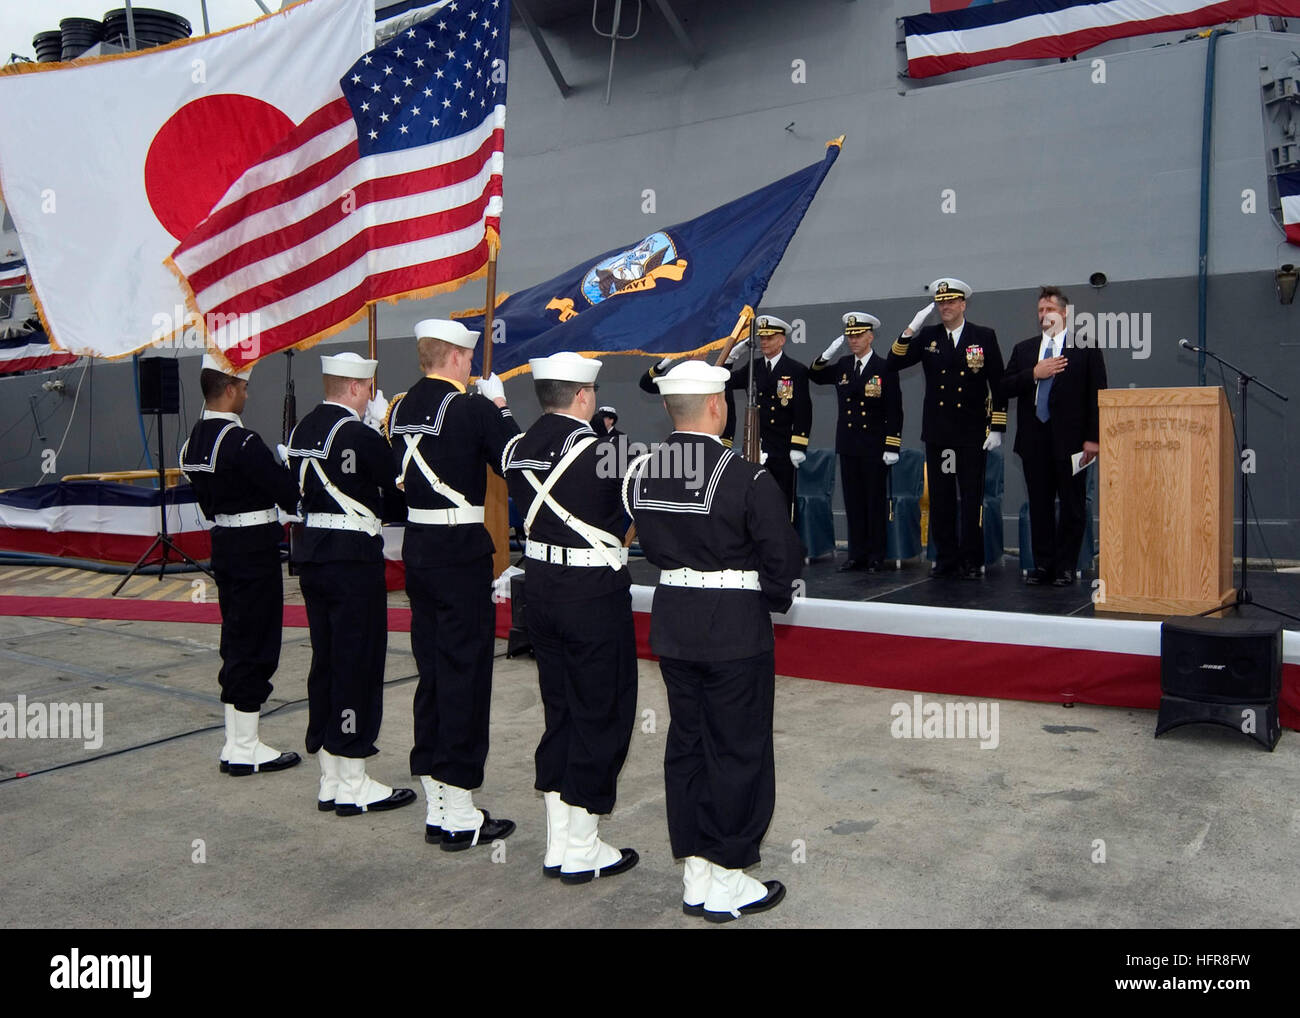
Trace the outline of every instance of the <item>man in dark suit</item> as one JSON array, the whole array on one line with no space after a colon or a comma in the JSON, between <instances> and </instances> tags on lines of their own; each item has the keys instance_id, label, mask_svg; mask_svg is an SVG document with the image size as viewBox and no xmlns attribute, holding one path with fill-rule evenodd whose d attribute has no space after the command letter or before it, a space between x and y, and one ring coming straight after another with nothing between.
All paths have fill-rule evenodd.
<instances>
[{"instance_id":1,"label":"man in dark suit","mask_svg":"<svg viewBox=\"0 0 1300 1018\"><path fill-rule=\"evenodd\" d=\"M898 461L903 417L901 392L896 371L889 369L886 358L871 352L874 330L880 323L876 317L862 312L851 312L843 316L844 333L809 367L809 379L812 383L835 385L839 409L836 437L848 531L848 558L840 567L840 572L865 569L873 573L881 567L885 553L888 508L886 478L889 468ZM831 360L846 340L850 352L836 360Z\"/></svg>"},{"instance_id":2,"label":"man in dark suit","mask_svg":"<svg viewBox=\"0 0 1300 1018\"><path fill-rule=\"evenodd\" d=\"M1041 334L1016 344L1007 363L1001 391L1005 399L1018 398L1017 427L1014 450L1020 456L1028 495L1034 564L1026 582L1036 585L1047 583L1062 586L1072 583L1086 524L1086 472L1075 473L1071 457L1080 452L1082 465L1096 457L1099 449L1098 390L1108 387L1102 350L1093 345L1077 345L1067 327L1067 298L1057 287L1042 287L1037 306ZM1060 497L1060 520L1057 524L1055 502Z\"/></svg>"},{"instance_id":3,"label":"man in dark suit","mask_svg":"<svg viewBox=\"0 0 1300 1018\"><path fill-rule=\"evenodd\" d=\"M1002 393L1003 362L993 329L965 321L964 314L971 287L959 280L945 276L931 284L935 302L918 313L891 348L888 364L897 371L921 362L926 379L921 438L925 442L930 503L930 524L936 550L936 562L931 575L937 577L960 575L964 579L980 579L984 556L982 509L986 452L999 447L1006 428L1006 400ZM938 307L942 324L921 328L933 308ZM958 540L957 499L959 490L961 502L960 546Z\"/></svg>"},{"instance_id":4,"label":"man in dark suit","mask_svg":"<svg viewBox=\"0 0 1300 1018\"><path fill-rule=\"evenodd\" d=\"M761 450L765 454L763 463L784 494L793 520L796 490L796 472L806 458L812 419L812 410L807 368L782 352L791 328L787 322L773 316L761 315L756 322L761 357L755 358L756 399L759 406ZM749 365L747 357L734 368L727 386L728 390L747 390L749 381Z\"/></svg>"}]
</instances>

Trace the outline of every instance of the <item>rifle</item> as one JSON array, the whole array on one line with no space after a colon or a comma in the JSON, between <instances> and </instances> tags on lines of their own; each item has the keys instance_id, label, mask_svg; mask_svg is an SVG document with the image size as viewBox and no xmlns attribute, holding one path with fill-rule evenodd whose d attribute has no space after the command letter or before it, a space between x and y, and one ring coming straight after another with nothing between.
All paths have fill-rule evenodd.
<instances>
[{"instance_id":1,"label":"rifle","mask_svg":"<svg viewBox=\"0 0 1300 1018\"><path fill-rule=\"evenodd\" d=\"M756 315L750 319L748 380L742 451L743 458L755 464L759 464L761 460L760 424L759 409L756 399L755 355L758 344L756 323L757 319Z\"/></svg>"}]
</instances>

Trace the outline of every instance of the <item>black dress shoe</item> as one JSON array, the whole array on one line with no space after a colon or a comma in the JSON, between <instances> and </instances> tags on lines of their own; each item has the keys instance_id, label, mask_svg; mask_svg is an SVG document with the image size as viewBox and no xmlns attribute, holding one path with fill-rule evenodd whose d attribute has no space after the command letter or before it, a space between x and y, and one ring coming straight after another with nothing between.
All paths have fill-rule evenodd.
<instances>
[{"instance_id":1,"label":"black dress shoe","mask_svg":"<svg viewBox=\"0 0 1300 1018\"><path fill-rule=\"evenodd\" d=\"M866 566L866 571L869 573L879 573L883 567L882 563L879 561L869 561Z\"/></svg>"},{"instance_id":2,"label":"black dress shoe","mask_svg":"<svg viewBox=\"0 0 1300 1018\"><path fill-rule=\"evenodd\" d=\"M952 565L942 566L936 564L931 567L930 574L930 578L943 578L958 576L958 567Z\"/></svg>"},{"instance_id":3,"label":"black dress shoe","mask_svg":"<svg viewBox=\"0 0 1300 1018\"><path fill-rule=\"evenodd\" d=\"M737 910L741 916L762 912L773 908L783 900L786 890L782 883L775 880L763 882L768 891L764 898L741 907ZM731 912L718 912L702 910L702 914L707 921L715 923L727 923L738 917Z\"/></svg>"},{"instance_id":4,"label":"black dress shoe","mask_svg":"<svg viewBox=\"0 0 1300 1018\"><path fill-rule=\"evenodd\" d=\"M274 760L258 765L256 772L270 772L283 770L298 765L301 761L300 755L296 752L282 753ZM223 762L221 766L222 770L232 776L245 776L255 773L253 764L235 764Z\"/></svg>"},{"instance_id":5,"label":"black dress shoe","mask_svg":"<svg viewBox=\"0 0 1300 1018\"><path fill-rule=\"evenodd\" d=\"M1069 586L1075 582L1073 571L1066 571L1064 572L1059 572L1052 578L1052 586L1062 587Z\"/></svg>"},{"instance_id":6,"label":"black dress shoe","mask_svg":"<svg viewBox=\"0 0 1300 1018\"><path fill-rule=\"evenodd\" d=\"M360 815L364 812L388 811L409 805L415 801L416 797L415 792L409 788L396 788L390 796L384 799L368 805L363 809L360 805L335 803L335 812L337 816L351 816Z\"/></svg>"},{"instance_id":7,"label":"black dress shoe","mask_svg":"<svg viewBox=\"0 0 1300 1018\"><path fill-rule=\"evenodd\" d=\"M983 575L979 567L973 566L963 566L960 572L960 576L962 580L980 580Z\"/></svg>"},{"instance_id":8,"label":"black dress shoe","mask_svg":"<svg viewBox=\"0 0 1300 1018\"><path fill-rule=\"evenodd\" d=\"M559 878L561 875L561 865L549 866L543 865L543 876L549 878Z\"/></svg>"},{"instance_id":9,"label":"black dress shoe","mask_svg":"<svg viewBox=\"0 0 1300 1018\"><path fill-rule=\"evenodd\" d=\"M493 819L487 810L481 810L484 820L478 832L477 845L490 845L493 841L507 837L517 828L515 822L507 819ZM461 851L473 846L475 842L475 834L474 830L450 831L442 828L441 848L445 851Z\"/></svg>"},{"instance_id":10,"label":"black dress shoe","mask_svg":"<svg viewBox=\"0 0 1300 1018\"><path fill-rule=\"evenodd\" d=\"M617 862L599 870L599 874L602 878L616 875L626 872L635 866L639 860L639 856L637 852L629 847L621 850L621 859ZM571 885L581 884L589 882L596 876L597 871L590 870L568 873L561 873L562 882Z\"/></svg>"},{"instance_id":11,"label":"black dress shoe","mask_svg":"<svg viewBox=\"0 0 1300 1018\"><path fill-rule=\"evenodd\" d=\"M843 572L858 571L867 568L865 563L859 559L849 559L839 566L837 572Z\"/></svg>"},{"instance_id":12,"label":"black dress shoe","mask_svg":"<svg viewBox=\"0 0 1300 1018\"><path fill-rule=\"evenodd\" d=\"M704 915L704 910L703 903L692 905L683 901L682 908L683 913L688 916L699 917Z\"/></svg>"},{"instance_id":13,"label":"black dress shoe","mask_svg":"<svg viewBox=\"0 0 1300 1018\"><path fill-rule=\"evenodd\" d=\"M1048 581L1049 575L1047 569L1037 568L1033 568L1027 575L1025 581L1029 585L1040 585Z\"/></svg>"},{"instance_id":14,"label":"black dress shoe","mask_svg":"<svg viewBox=\"0 0 1300 1018\"><path fill-rule=\"evenodd\" d=\"M445 834L443 828L439 826L426 824L425 839L426 843L433 844L437 844L443 841Z\"/></svg>"},{"instance_id":15,"label":"black dress shoe","mask_svg":"<svg viewBox=\"0 0 1300 1018\"><path fill-rule=\"evenodd\" d=\"M318 800L317 807L319 812L334 812L336 805L335 800L328 800L326 801Z\"/></svg>"}]
</instances>

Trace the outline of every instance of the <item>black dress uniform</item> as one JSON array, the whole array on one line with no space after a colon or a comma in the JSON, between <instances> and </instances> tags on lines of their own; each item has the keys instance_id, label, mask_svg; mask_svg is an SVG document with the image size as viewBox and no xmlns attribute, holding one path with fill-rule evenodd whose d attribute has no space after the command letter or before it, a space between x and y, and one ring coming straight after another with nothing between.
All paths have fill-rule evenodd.
<instances>
[{"instance_id":1,"label":"black dress uniform","mask_svg":"<svg viewBox=\"0 0 1300 1018\"><path fill-rule=\"evenodd\" d=\"M311 634L312 660L308 678L309 712L306 748L313 753L323 747L332 755L356 759L374 755L382 718L384 669L387 643L387 599L380 519L401 520L406 515L401 491L396 487L391 448L381 434L365 424L351 408L326 401L307 414L296 426L289 440L290 467L300 482L304 527L294 546Z\"/></svg>"},{"instance_id":2,"label":"black dress uniform","mask_svg":"<svg viewBox=\"0 0 1300 1018\"><path fill-rule=\"evenodd\" d=\"M796 468L790 458L791 450L807 452L812 419L812 409L807 368L781 351L770 368L767 359L755 352L756 397L759 410L761 450L767 454L765 465L785 496L790 517L793 521L796 490ZM745 363L733 369L726 390L748 390L749 366L747 358Z\"/></svg>"},{"instance_id":3,"label":"black dress uniform","mask_svg":"<svg viewBox=\"0 0 1300 1018\"><path fill-rule=\"evenodd\" d=\"M736 428L736 413L733 390L729 387L725 393L727 409L727 420L721 439L724 446L730 449L733 445ZM639 386L641 390L657 397L660 395L655 379L669 372L679 361L671 365L662 372L657 372L657 365L650 368L639 380Z\"/></svg>"},{"instance_id":4,"label":"black dress uniform","mask_svg":"<svg viewBox=\"0 0 1300 1018\"><path fill-rule=\"evenodd\" d=\"M835 385L838 404L836 451L840 459L843 493L848 529L848 561L879 567L885 557L888 513L887 486L888 469L882 458L885 451L900 452L903 417L901 389L896 371L890 368L887 359L871 351L861 366L851 352L833 362L815 360L809 370L809 381L818 385Z\"/></svg>"},{"instance_id":5,"label":"black dress uniform","mask_svg":"<svg viewBox=\"0 0 1300 1018\"><path fill-rule=\"evenodd\" d=\"M1056 346L1068 360L1065 370L1051 377L1042 408L1038 397L1049 380L1037 381L1032 374L1045 344L1043 335L1032 337L1016 344L1008 361L1003 381L1003 397L1018 399L1015 451L1021 458L1029 504L1033 554L1036 569L1042 569L1048 582L1073 577L1086 525L1086 471L1074 475L1071 456L1082 451L1084 441L1099 442L1098 391L1107 387L1106 369L1101 348L1076 346L1067 332L1056 338ZM1055 503L1060 496L1060 522L1057 526Z\"/></svg>"},{"instance_id":6,"label":"black dress uniform","mask_svg":"<svg viewBox=\"0 0 1300 1018\"><path fill-rule=\"evenodd\" d=\"M590 442L568 464L548 493L554 504L543 501L530 524L524 564L528 631L536 659L546 727L535 754L537 790L559 792L564 803L598 815L613 811L617 778L626 756L635 719L637 664L626 550L621 547L624 516L618 472L601 466L616 448L608 437L600 440L587 422L548 412L506 448L505 478L518 511L526 515L539 497L527 474L544 486L580 442ZM607 552L596 551L560 514L606 534Z\"/></svg>"},{"instance_id":7,"label":"black dress uniform","mask_svg":"<svg viewBox=\"0 0 1300 1018\"><path fill-rule=\"evenodd\" d=\"M930 509L930 526L936 549L936 571L946 574L960 567L970 572L984 565L982 518L985 459L983 445L989 433L1006 431L1006 400L1002 390L1003 362L994 329L964 321L955 346L943 324L927 326L909 338L900 336L889 352L888 365L898 371L920 362L926 378L921 437L926 446ZM958 541L958 491L961 499L960 545Z\"/></svg>"},{"instance_id":8,"label":"black dress uniform","mask_svg":"<svg viewBox=\"0 0 1300 1018\"><path fill-rule=\"evenodd\" d=\"M403 480L408 512L403 548L406 584L412 611L411 643L420 677L414 700L415 742L410 756L411 772L468 790L481 786L487 753L496 609L491 598L494 544L482 521L486 486L485 463L500 474L503 448L519 431L509 409L442 377L425 377L393 402L388 425L395 460L394 473Z\"/></svg>"},{"instance_id":9,"label":"black dress uniform","mask_svg":"<svg viewBox=\"0 0 1300 1018\"><path fill-rule=\"evenodd\" d=\"M271 679L278 666L282 640L283 586L279 546L284 534L275 506L292 515L297 510L298 490L294 475L278 464L264 442L234 414L205 410L180 452L180 461L205 517L211 521L211 561L222 619L220 643L222 701L245 713L257 713L272 693Z\"/></svg>"},{"instance_id":10,"label":"black dress uniform","mask_svg":"<svg viewBox=\"0 0 1300 1018\"><path fill-rule=\"evenodd\" d=\"M774 639L769 611L787 611L802 564L802 549L787 515L783 496L770 474L736 455L711 437L676 432L647 460L633 465L627 479L627 502L648 560L663 570L653 600L650 639L668 690L671 720L664 757L669 831L674 857L698 856L727 869L741 869L759 861L759 845L770 822L775 800L773 743ZM692 487L672 463L701 463L703 482Z\"/></svg>"}]
</instances>

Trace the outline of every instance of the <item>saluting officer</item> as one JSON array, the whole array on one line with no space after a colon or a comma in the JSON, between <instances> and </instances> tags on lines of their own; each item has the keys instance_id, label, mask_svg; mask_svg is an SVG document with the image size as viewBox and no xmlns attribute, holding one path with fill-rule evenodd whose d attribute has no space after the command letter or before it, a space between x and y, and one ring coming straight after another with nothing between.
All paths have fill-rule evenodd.
<instances>
[{"instance_id":1,"label":"saluting officer","mask_svg":"<svg viewBox=\"0 0 1300 1018\"><path fill-rule=\"evenodd\" d=\"M366 758L378 752L375 743L381 726L387 633L387 610L381 519L404 519L402 495L395 483L391 449L380 431L386 406L380 398L370 399L370 385L378 362L347 352L321 358L325 399L298 423L289 439L288 459L299 485L305 526L293 549L309 623L312 657L308 680L309 713L306 743L308 751L318 753L321 769L318 809L346 816L409 805L416 797L410 788L391 789L367 775Z\"/></svg>"},{"instance_id":2,"label":"saluting officer","mask_svg":"<svg viewBox=\"0 0 1300 1018\"><path fill-rule=\"evenodd\" d=\"M639 379L639 389L657 398L660 394L657 385L657 379L671 369L675 363L684 363L666 357L657 362ZM736 413L732 389L728 388L725 394L728 413L727 420L721 440L725 447L732 448L736 426ZM735 367L744 357L746 364L748 358L749 338L744 338L735 343L725 359L724 366L730 369Z\"/></svg>"},{"instance_id":3,"label":"saluting officer","mask_svg":"<svg viewBox=\"0 0 1300 1018\"><path fill-rule=\"evenodd\" d=\"M1003 361L994 330L965 320L966 303L973 290L961 280L945 276L930 284L935 300L917 313L890 350L888 365L898 371L921 362L926 379L921 438L925 442L930 505L930 526L936 549L936 561L930 575L978 579L982 572L984 553L982 521L985 453L1000 446L1006 427L1006 399L1002 391ZM942 323L922 328L922 324L937 305ZM960 545L958 539L957 492L961 497Z\"/></svg>"},{"instance_id":4,"label":"saluting officer","mask_svg":"<svg viewBox=\"0 0 1300 1018\"><path fill-rule=\"evenodd\" d=\"M423 378L391 403L387 422L399 485L404 487L408 509L403 548L406 588L411 604L411 643L420 677L414 700L414 745L410 757L412 774L419 777L427 796L426 841L452 852L508 836L516 826L475 807L471 791L482 785L488 742L496 611L491 596L494 544L483 522L487 465L500 474L503 449L519 430L506 403L502 382L494 375L478 381L477 392L466 390L478 335L455 321L428 319L417 323L415 333Z\"/></svg>"},{"instance_id":5,"label":"saluting officer","mask_svg":"<svg viewBox=\"0 0 1300 1018\"><path fill-rule=\"evenodd\" d=\"M544 415L505 449L505 474L511 497L524 517L527 626L537 663L546 727L536 751L536 788L543 793L547 818L547 845L542 872L572 885L624 872L637 864L638 854L630 848L616 849L599 839L598 818L614 808L617 778L627 754L635 718L637 663L626 549L622 542L624 519L617 442L599 438L588 423L596 407L596 377L602 362L569 351L530 361L535 390Z\"/></svg>"},{"instance_id":6,"label":"saluting officer","mask_svg":"<svg viewBox=\"0 0 1300 1018\"><path fill-rule=\"evenodd\" d=\"M279 546L284 531L278 521L277 504L291 515L296 509L299 492L291 474L277 462L258 434L244 427L240 417L246 402L250 369L231 375L211 354L203 355L200 378L205 408L178 457L205 516L211 521L211 561L222 619L219 680L225 712L225 744L220 755L219 771L236 776L288 768L302 762L297 752L281 753L259 741L259 711L272 692L271 679L278 667L282 641L283 585Z\"/></svg>"},{"instance_id":7,"label":"saluting officer","mask_svg":"<svg viewBox=\"0 0 1300 1018\"><path fill-rule=\"evenodd\" d=\"M671 715L664 760L669 835L674 856L685 860L683 912L719 923L774 907L786 894L780 881L761 883L743 872L760 860L759 846L771 820L775 801L773 734L774 684L774 637L769 612L789 609L803 554L781 492L769 473L726 449L719 440L727 416L724 392L729 372L693 360L677 366L658 382L675 430L659 448L630 464L623 494L648 559L661 569L652 607L650 640L666 685ZM699 465L688 472L679 467L687 462Z\"/></svg>"},{"instance_id":8,"label":"saluting officer","mask_svg":"<svg viewBox=\"0 0 1300 1018\"><path fill-rule=\"evenodd\" d=\"M763 462L785 495L790 519L794 519L796 472L806 458L812 419L812 408L806 367L782 352L792 326L775 316L759 316L756 322L761 358L755 358L756 396L759 409L761 448L766 455ZM732 370L728 385L729 390L746 390L749 382L749 365L747 357Z\"/></svg>"},{"instance_id":9,"label":"saluting officer","mask_svg":"<svg viewBox=\"0 0 1300 1018\"><path fill-rule=\"evenodd\" d=\"M882 566L886 548L888 506L886 481L888 469L899 460L903 416L901 390L896 372L888 366L887 359L871 351L874 329L881 324L875 316L859 311L843 315L843 335L837 338L809 368L809 379L813 384L835 384L838 403L836 450L840 458L842 486L848 529L848 557L838 571L865 570L875 572ZM846 341L850 352L832 362L832 358Z\"/></svg>"}]
</instances>

